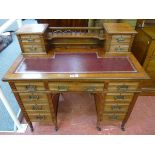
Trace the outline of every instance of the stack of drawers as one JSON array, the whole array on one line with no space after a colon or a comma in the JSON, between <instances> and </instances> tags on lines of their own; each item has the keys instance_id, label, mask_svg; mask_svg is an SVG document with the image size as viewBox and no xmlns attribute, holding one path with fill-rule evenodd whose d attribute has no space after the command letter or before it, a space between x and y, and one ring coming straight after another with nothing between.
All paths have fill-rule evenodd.
<instances>
[{"instance_id":1,"label":"stack of drawers","mask_svg":"<svg viewBox=\"0 0 155 155\"><path fill-rule=\"evenodd\" d=\"M49 108L49 106L48 95L45 91L44 83L42 82L26 82L24 83L20 82L16 82L15 85L16 88L19 93L20 98L28 116L32 122L52 122L54 118L53 119L54 111L53 104L52 106L51 104ZM50 110L50 107L52 108ZM52 109L52 112L51 110Z\"/></svg>"},{"instance_id":2,"label":"stack of drawers","mask_svg":"<svg viewBox=\"0 0 155 155\"><path fill-rule=\"evenodd\" d=\"M47 33L47 29L48 25L46 24L33 24L29 25L25 25L20 28L16 33L22 50L23 55L24 54L46 54L47 48L47 43L45 38L46 38Z\"/></svg>"},{"instance_id":3,"label":"stack of drawers","mask_svg":"<svg viewBox=\"0 0 155 155\"><path fill-rule=\"evenodd\" d=\"M115 82L110 82L108 85L108 93L106 93L104 104L103 119L114 121L122 121L124 118L128 110L129 104L130 104L132 100L134 95L134 91L136 91L138 87L138 82L119 82L121 83Z\"/></svg>"},{"instance_id":4,"label":"stack of drawers","mask_svg":"<svg viewBox=\"0 0 155 155\"><path fill-rule=\"evenodd\" d=\"M130 26L126 23L104 23L104 26L106 39L104 47L106 52L130 52L130 50L133 40L134 37L137 32L134 30L133 30L131 26Z\"/></svg>"}]
</instances>

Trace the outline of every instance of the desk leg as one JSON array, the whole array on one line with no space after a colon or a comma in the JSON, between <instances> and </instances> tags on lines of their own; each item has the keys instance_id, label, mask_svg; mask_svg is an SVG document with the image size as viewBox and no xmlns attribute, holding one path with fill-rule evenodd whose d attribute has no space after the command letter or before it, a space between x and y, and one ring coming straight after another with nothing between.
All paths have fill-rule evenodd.
<instances>
[{"instance_id":1,"label":"desk leg","mask_svg":"<svg viewBox=\"0 0 155 155\"><path fill-rule=\"evenodd\" d=\"M95 93L94 96L96 108L97 116L97 130L100 131L101 131L101 124L103 116L102 115L103 111L103 107L104 95L101 93Z\"/></svg>"},{"instance_id":2,"label":"desk leg","mask_svg":"<svg viewBox=\"0 0 155 155\"><path fill-rule=\"evenodd\" d=\"M50 105L51 113L54 125L55 125L55 131L57 131L58 130L57 119L58 106L59 98L60 94L52 94L51 96L52 100L49 101L51 101Z\"/></svg>"},{"instance_id":3,"label":"desk leg","mask_svg":"<svg viewBox=\"0 0 155 155\"><path fill-rule=\"evenodd\" d=\"M132 101L129 106L128 111L123 121L122 122L121 127L122 131L125 131L125 125L129 118L134 106L139 95L139 92L135 92L137 93L134 93L134 97L133 97Z\"/></svg>"}]
</instances>

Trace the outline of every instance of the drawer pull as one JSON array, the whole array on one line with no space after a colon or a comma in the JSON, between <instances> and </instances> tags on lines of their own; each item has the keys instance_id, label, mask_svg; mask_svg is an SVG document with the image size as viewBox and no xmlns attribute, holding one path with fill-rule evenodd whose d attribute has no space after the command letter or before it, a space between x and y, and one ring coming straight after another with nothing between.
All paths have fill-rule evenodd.
<instances>
[{"instance_id":1,"label":"drawer pull","mask_svg":"<svg viewBox=\"0 0 155 155\"><path fill-rule=\"evenodd\" d=\"M36 118L38 120L45 120L46 118L46 116L44 115L37 115Z\"/></svg>"},{"instance_id":2,"label":"drawer pull","mask_svg":"<svg viewBox=\"0 0 155 155\"><path fill-rule=\"evenodd\" d=\"M115 50L118 51L124 51L125 49L120 47L116 47Z\"/></svg>"},{"instance_id":3,"label":"drawer pull","mask_svg":"<svg viewBox=\"0 0 155 155\"><path fill-rule=\"evenodd\" d=\"M120 119L119 118L119 116L117 115L113 115L109 117L109 119L114 120Z\"/></svg>"},{"instance_id":4,"label":"drawer pull","mask_svg":"<svg viewBox=\"0 0 155 155\"><path fill-rule=\"evenodd\" d=\"M112 105L111 108L113 110L120 110L121 108L121 106L117 105Z\"/></svg>"},{"instance_id":5,"label":"drawer pull","mask_svg":"<svg viewBox=\"0 0 155 155\"><path fill-rule=\"evenodd\" d=\"M117 86L117 90L120 91L122 91L123 92L128 90L128 86L126 85L119 85L121 86Z\"/></svg>"},{"instance_id":6,"label":"drawer pull","mask_svg":"<svg viewBox=\"0 0 155 155\"><path fill-rule=\"evenodd\" d=\"M114 96L112 97L116 100L123 100L125 97L123 95L119 95L118 96Z\"/></svg>"},{"instance_id":7,"label":"drawer pull","mask_svg":"<svg viewBox=\"0 0 155 155\"><path fill-rule=\"evenodd\" d=\"M36 91L36 86L32 85L27 85L26 88L28 91Z\"/></svg>"},{"instance_id":8,"label":"drawer pull","mask_svg":"<svg viewBox=\"0 0 155 155\"><path fill-rule=\"evenodd\" d=\"M58 91L63 91L61 92L68 91L68 86L58 86Z\"/></svg>"},{"instance_id":9,"label":"drawer pull","mask_svg":"<svg viewBox=\"0 0 155 155\"><path fill-rule=\"evenodd\" d=\"M86 90L87 91L91 92L96 91L96 87L95 87L89 86L91 87L87 87Z\"/></svg>"},{"instance_id":10,"label":"drawer pull","mask_svg":"<svg viewBox=\"0 0 155 155\"><path fill-rule=\"evenodd\" d=\"M34 42L34 39L27 39L28 42Z\"/></svg>"},{"instance_id":11,"label":"drawer pull","mask_svg":"<svg viewBox=\"0 0 155 155\"><path fill-rule=\"evenodd\" d=\"M43 108L43 106L39 106L36 104L34 105L32 105L32 110L42 110Z\"/></svg>"},{"instance_id":12,"label":"drawer pull","mask_svg":"<svg viewBox=\"0 0 155 155\"><path fill-rule=\"evenodd\" d=\"M39 96L37 95L29 95L29 99L32 100L38 100L39 98Z\"/></svg>"},{"instance_id":13,"label":"drawer pull","mask_svg":"<svg viewBox=\"0 0 155 155\"><path fill-rule=\"evenodd\" d=\"M121 42L126 40L125 39L121 37L120 38L116 38L117 42Z\"/></svg>"},{"instance_id":14,"label":"drawer pull","mask_svg":"<svg viewBox=\"0 0 155 155\"><path fill-rule=\"evenodd\" d=\"M38 49L35 47L30 47L29 50L36 51Z\"/></svg>"}]
</instances>

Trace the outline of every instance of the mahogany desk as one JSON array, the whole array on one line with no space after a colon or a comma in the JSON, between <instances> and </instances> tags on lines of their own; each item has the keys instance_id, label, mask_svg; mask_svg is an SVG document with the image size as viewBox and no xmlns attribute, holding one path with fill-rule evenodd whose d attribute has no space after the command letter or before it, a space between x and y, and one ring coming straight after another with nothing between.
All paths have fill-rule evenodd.
<instances>
[{"instance_id":1,"label":"mahogany desk","mask_svg":"<svg viewBox=\"0 0 155 155\"><path fill-rule=\"evenodd\" d=\"M36 57L38 56L23 55L19 56L5 76L2 81L8 81L17 100L25 118L33 132L33 127L32 122L53 122L56 130L58 129L57 120L57 113L59 97L60 93L67 92L88 92L93 94L95 100L97 115L97 129L101 131L101 124L104 120L115 121L121 121L122 123L121 127L123 131L126 123L131 113L137 98L141 90L138 85L145 80L149 79L148 75L144 71L133 55L129 53L128 54L118 53L117 54L111 53L107 53L103 58L99 57L96 53L89 52L85 53L58 53L53 56L47 55Z\"/></svg>"}]
</instances>

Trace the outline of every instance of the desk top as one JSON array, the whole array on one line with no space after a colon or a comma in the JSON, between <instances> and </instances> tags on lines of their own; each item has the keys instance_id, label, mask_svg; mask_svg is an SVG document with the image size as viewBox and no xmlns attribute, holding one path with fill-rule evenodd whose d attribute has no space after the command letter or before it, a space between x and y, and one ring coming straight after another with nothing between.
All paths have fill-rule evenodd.
<instances>
[{"instance_id":1,"label":"desk top","mask_svg":"<svg viewBox=\"0 0 155 155\"><path fill-rule=\"evenodd\" d=\"M25 79L34 80L47 80L45 79L51 80L66 79L64 80L79 79L91 79L95 80L110 79L147 79L149 78L132 54L125 55L121 54L113 55L115 54L110 54L106 55L102 58L103 57L98 57L96 53L58 53L53 57L39 57L21 56L17 59L13 65L3 79L4 81L15 80L27 80Z\"/></svg>"},{"instance_id":2,"label":"desk top","mask_svg":"<svg viewBox=\"0 0 155 155\"><path fill-rule=\"evenodd\" d=\"M105 58L98 57L96 53L81 53L83 54L75 53L57 53L59 54L55 54L54 58L23 58L21 62L15 71L15 73L70 73L97 73L116 72L136 72L136 70L130 60L126 56L114 57L103 57Z\"/></svg>"}]
</instances>

